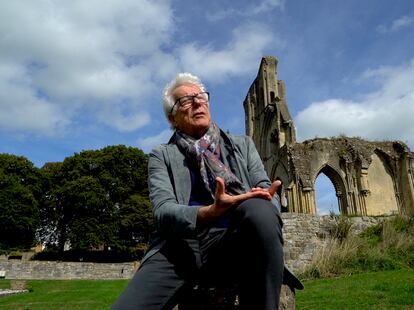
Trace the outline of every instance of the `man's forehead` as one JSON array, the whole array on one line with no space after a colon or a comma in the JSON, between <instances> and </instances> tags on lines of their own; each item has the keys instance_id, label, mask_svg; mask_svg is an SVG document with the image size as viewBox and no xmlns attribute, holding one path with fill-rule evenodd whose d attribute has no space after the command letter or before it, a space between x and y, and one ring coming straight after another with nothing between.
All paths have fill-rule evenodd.
<instances>
[{"instance_id":1,"label":"man's forehead","mask_svg":"<svg viewBox=\"0 0 414 310\"><path fill-rule=\"evenodd\" d=\"M192 94L196 92L200 92L201 90L199 86L194 84L186 83L188 84L183 84L176 87L173 92L173 96L181 96L189 94Z\"/></svg>"}]
</instances>

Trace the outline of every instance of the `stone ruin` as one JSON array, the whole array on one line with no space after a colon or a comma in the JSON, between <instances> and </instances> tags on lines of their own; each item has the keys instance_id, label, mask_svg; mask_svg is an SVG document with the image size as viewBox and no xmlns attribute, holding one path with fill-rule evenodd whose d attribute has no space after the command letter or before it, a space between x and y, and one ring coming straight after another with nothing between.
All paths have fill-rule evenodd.
<instances>
[{"instance_id":1,"label":"stone ruin","mask_svg":"<svg viewBox=\"0 0 414 310\"><path fill-rule=\"evenodd\" d=\"M346 215L372 216L394 214L414 214L414 155L404 142L397 141L389 141L377 142L343 136L332 138L318 138L307 140L301 143L296 142L296 136L294 124L288 109L284 82L277 79L277 60L274 56L262 57L257 77L252 84L244 101L246 132L254 141L270 178L283 180L283 187L279 193L282 198L282 211L288 212L317 214L315 198L315 182L320 173L324 173L334 185L340 213Z\"/></svg>"}]
</instances>

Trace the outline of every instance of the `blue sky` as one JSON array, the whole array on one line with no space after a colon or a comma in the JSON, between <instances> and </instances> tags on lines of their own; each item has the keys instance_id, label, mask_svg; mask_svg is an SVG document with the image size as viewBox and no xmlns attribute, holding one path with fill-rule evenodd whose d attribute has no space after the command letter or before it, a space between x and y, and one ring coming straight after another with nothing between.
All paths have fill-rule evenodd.
<instances>
[{"instance_id":1,"label":"blue sky","mask_svg":"<svg viewBox=\"0 0 414 310\"><path fill-rule=\"evenodd\" d=\"M237 134L244 134L244 114L242 103L248 89L256 75L261 56L273 55L279 58L278 77L286 82L288 105L295 122L299 140L344 134L372 139L400 139L414 149L414 1L354 0L343 1L323 0L191 1L130 0L20 1L0 2L0 152L25 156L40 168L45 162L58 161L86 149L97 149L109 145L122 144L139 147L148 152L154 145L166 141L171 133L161 109L161 92L164 86L177 72L188 71L200 76L211 93L211 107L214 120L224 129Z\"/></svg>"}]
</instances>

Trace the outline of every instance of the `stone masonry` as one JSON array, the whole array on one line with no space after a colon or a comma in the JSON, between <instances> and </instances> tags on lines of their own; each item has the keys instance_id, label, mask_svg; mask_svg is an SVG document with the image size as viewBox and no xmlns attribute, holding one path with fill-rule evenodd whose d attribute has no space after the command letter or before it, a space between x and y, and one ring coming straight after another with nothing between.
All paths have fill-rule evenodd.
<instances>
[{"instance_id":1,"label":"stone masonry","mask_svg":"<svg viewBox=\"0 0 414 310\"><path fill-rule=\"evenodd\" d=\"M4 257L0 262L0 271L5 271L5 279L128 279L132 277L135 271L139 266L139 262L117 263L111 263L62 262L40 261L8 260ZM329 216L320 216L308 214L282 213L284 225L283 230L285 243L284 247L285 255L285 262L289 268L296 272L300 271L310 264L315 255L326 243L327 229L327 224L329 220ZM377 223L382 219L378 217L355 217L350 219L354 222L353 230L360 231L369 226Z\"/></svg>"},{"instance_id":2,"label":"stone masonry","mask_svg":"<svg viewBox=\"0 0 414 310\"><path fill-rule=\"evenodd\" d=\"M296 273L301 271L310 265L318 251L324 247L327 243L329 234L327 229L329 224L332 219L330 216L320 216L308 214L292 213L282 213L282 217L284 224L283 228L284 240L285 264ZM383 217L353 217L349 219L353 222L351 229L352 233L360 233L368 227L377 224L385 218Z\"/></svg>"},{"instance_id":3,"label":"stone masonry","mask_svg":"<svg viewBox=\"0 0 414 310\"><path fill-rule=\"evenodd\" d=\"M345 215L374 216L399 213L404 214L414 213L414 155L405 143L398 141L369 141L358 138L342 136L330 138L316 138L297 143L295 127L287 105L285 84L277 78L277 58L270 56L262 58L257 76L250 88L244 101L246 132L254 141L270 179L282 179L283 185L281 192L283 211L289 212L315 214L317 210L315 200L315 182L321 172L330 179L334 187L340 212Z\"/></svg>"},{"instance_id":4,"label":"stone masonry","mask_svg":"<svg viewBox=\"0 0 414 310\"><path fill-rule=\"evenodd\" d=\"M135 262L125 263L97 263L75 262L33 261L9 260L0 260L0 271L5 271L5 278L8 279L127 279L131 278L140 263Z\"/></svg>"}]
</instances>

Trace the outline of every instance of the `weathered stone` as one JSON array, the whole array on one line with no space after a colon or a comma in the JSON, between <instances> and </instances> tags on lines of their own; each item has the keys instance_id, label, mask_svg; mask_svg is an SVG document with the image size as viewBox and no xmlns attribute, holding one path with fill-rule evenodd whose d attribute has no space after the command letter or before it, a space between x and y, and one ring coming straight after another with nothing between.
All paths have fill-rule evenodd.
<instances>
[{"instance_id":1,"label":"weathered stone","mask_svg":"<svg viewBox=\"0 0 414 310\"><path fill-rule=\"evenodd\" d=\"M295 294L288 286L284 285L282 285L280 296L279 310L294 310L295 308Z\"/></svg>"},{"instance_id":2,"label":"weathered stone","mask_svg":"<svg viewBox=\"0 0 414 310\"><path fill-rule=\"evenodd\" d=\"M26 281L24 280L11 280L10 283L10 288L13 290L26 290Z\"/></svg>"},{"instance_id":3,"label":"weathered stone","mask_svg":"<svg viewBox=\"0 0 414 310\"><path fill-rule=\"evenodd\" d=\"M257 77L251 86L244 102L246 122L246 134L252 136L269 176L273 179L280 178L284 185L281 194L283 211L316 214L315 193L315 181L320 173L324 173L333 183L341 213L349 215L380 215L400 213L407 214L414 213L414 155L403 142L397 141L374 142L343 136L333 138L317 138L297 143L294 125L287 106L284 82L277 79L277 60L273 57L264 57L261 62Z\"/></svg>"},{"instance_id":4,"label":"weathered stone","mask_svg":"<svg viewBox=\"0 0 414 310\"><path fill-rule=\"evenodd\" d=\"M329 216L320 216L308 214L294 213L282 213L282 217L284 224L283 229L284 241L284 257L286 265L295 272L301 272L312 263L315 254L327 244L329 235L328 226L334 220ZM385 217L350 217L352 223L351 232L356 233L360 233L368 227L383 221Z\"/></svg>"},{"instance_id":5,"label":"weathered stone","mask_svg":"<svg viewBox=\"0 0 414 310\"><path fill-rule=\"evenodd\" d=\"M8 260L10 261L0 261L0 270L6 271L6 278L9 279L128 279L132 277L138 266L137 262L123 263L96 263L74 262L32 261Z\"/></svg>"}]
</instances>

